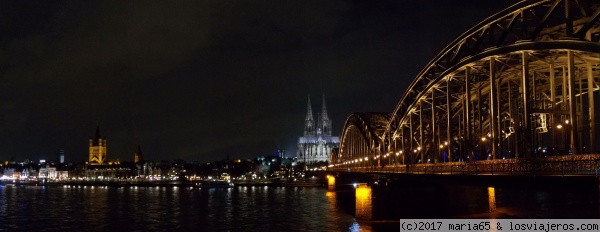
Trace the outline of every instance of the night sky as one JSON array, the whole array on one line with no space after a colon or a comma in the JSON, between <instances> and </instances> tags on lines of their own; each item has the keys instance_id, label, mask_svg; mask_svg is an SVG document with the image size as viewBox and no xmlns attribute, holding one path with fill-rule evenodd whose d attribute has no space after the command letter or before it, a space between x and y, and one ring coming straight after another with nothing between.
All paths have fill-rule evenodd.
<instances>
[{"instance_id":1,"label":"night sky","mask_svg":"<svg viewBox=\"0 0 600 232\"><path fill-rule=\"evenodd\" d=\"M0 160L54 159L58 149L65 149L67 162L87 161L88 138L95 133L96 124L100 125L101 135L108 137L108 159L132 160L138 144L142 147L146 159L202 161L219 160L227 157L244 159L264 155L274 155L277 149L286 149L286 156L295 156L297 139L302 134L308 94L316 117L321 108L322 95L325 94L334 134L340 135L346 118L352 112L388 112L393 110L409 84L431 59L458 36L482 20L511 5L514 1L370 1L308 0L226 1L0 1Z\"/></svg>"}]
</instances>

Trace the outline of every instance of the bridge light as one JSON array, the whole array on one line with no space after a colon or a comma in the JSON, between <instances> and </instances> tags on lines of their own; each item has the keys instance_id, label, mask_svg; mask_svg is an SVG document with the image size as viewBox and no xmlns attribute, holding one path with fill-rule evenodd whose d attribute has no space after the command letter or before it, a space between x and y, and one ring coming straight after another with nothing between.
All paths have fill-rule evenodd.
<instances>
[{"instance_id":1,"label":"bridge light","mask_svg":"<svg viewBox=\"0 0 600 232\"><path fill-rule=\"evenodd\" d=\"M486 141L486 137L482 137L481 139L482 141Z\"/></svg>"},{"instance_id":2,"label":"bridge light","mask_svg":"<svg viewBox=\"0 0 600 232\"><path fill-rule=\"evenodd\" d=\"M559 124L555 127L558 129L562 129L563 126L561 125L563 124Z\"/></svg>"},{"instance_id":3,"label":"bridge light","mask_svg":"<svg viewBox=\"0 0 600 232\"><path fill-rule=\"evenodd\" d=\"M412 151L415 153L418 151L415 149Z\"/></svg>"},{"instance_id":4,"label":"bridge light","mask_svg":"<svg viewBox=\"0 0 600 232\"><path fill-rule=\"evenodd\" d=\"M396 156L399 156L400 153L398 152L396 152Z\"/></svg>"},{"instance_id":5,"label":"bridge light","mask_svg":"<svg viewBox=\"0 0 600 232\"><path fill-rule=\"evenodd\" d=\"M368 157L365 157L365 161L368 161Z\"/></svg>"},{"instance_id":6,"label":"bridge light","mask_svg":"<svg viewBox=\"0 0 600 232\"><path fill-rule=\"evenodd\" d=\"M445 145L440 145L440 148L443 148L444 146Z\"/></svg>"},{"instance_id":7,"label":"bridge light","mask_svg":"<svg viewBox=\"0 0 600 232\"><path fill-rule=\"evenodd\" d=\"M565 124L569 124L569 120L565 120Z\"/></svg>"},{"instance_id":8,"label":"bridge light","mask_svg":"<svg viewBox=\"0 0 600 232\"><path fill-rule=\"evenodd\" d=\"M401 154L404 152L402 150L398 152Z\"/></svg>"},{"instance_id":9,"label":"bridge light","mask_svg":"<svg viewBox=\"0 0 600 232\"><path fill-rule=\"evenodd\" d=\"M491 133L489 133L488 132L487 137L490 137L491 139Z\"/></svg>"},{"instance_id":10,"label":"bridge light","mask_svg":"<svg viewBox=\"0 0 600 232\"><path fill-rule=\"evenodd\" d=\"M446 141L445 140L444 145L448 145L448 141Z\"/></svg>"},{"instance_id":11,"label":"bridge light","mask_svg":"<svg viewBox=\"0 0 600 232\"><path fill-rule=\"evenodd\" d=\"M362 158L359 159L362 163L363 159Z\"/></svg>"},{"instance_id":12,"label":"bridge light","mask_svg":"<svg viewBox=\"0 0 600 232\"><path fill-rule=\"evenodd\" d=\"M420 146L416 148L418 149L416 150L419 150L420 152L421 148Z\"/></svg>"}]
</instances>

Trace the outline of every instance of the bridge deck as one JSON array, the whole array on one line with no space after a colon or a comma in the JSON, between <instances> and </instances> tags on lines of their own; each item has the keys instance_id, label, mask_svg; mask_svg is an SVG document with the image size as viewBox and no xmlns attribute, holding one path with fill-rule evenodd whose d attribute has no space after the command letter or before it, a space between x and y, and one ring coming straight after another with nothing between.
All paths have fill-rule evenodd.
<instances>
[{"instance_id":1,"label":"bridge deck","mask_svg":"<svg viewBox=\"0 0 600 232\"><path fill-rule=\"evenodd\" d=\"M532 176L593 176L598 177L600 169L600 159L599 155L587 155L585 156L568 156L554 157L546 159L520 159L490 160L471 162L459 162L428 164L410 164L362 167L360 166L344 166L342 165L330 167L329 170L334 171L368 173L399 173L419 175L425 174L430 175L499 175Z\"/></svg>"}]
</instances>

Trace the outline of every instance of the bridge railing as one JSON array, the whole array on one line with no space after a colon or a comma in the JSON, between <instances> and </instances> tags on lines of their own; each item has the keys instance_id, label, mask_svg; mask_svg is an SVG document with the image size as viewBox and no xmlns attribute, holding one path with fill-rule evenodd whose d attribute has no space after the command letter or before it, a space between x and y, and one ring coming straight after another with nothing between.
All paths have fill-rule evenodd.
<instances>
[{"instance_id":1,"label":"bridge railing","mask_svg":"<svg viewBox=\"0 0 600 232\"><path fill-rule=\"evenodd\" d=\"M436 164L421 164L399 165L382 166L360 167L339 167L329 168L333 171L360 172L375 173L396 173L419 174L442 175L555 175L559 176L572 175L589 175L598 177L600 166L600 160L595 157L590 157L587 159L583 158L573 159L525 160L514 159L510 160L487 161L471 162L459 162Z\"/></svg>"}]
</instances>

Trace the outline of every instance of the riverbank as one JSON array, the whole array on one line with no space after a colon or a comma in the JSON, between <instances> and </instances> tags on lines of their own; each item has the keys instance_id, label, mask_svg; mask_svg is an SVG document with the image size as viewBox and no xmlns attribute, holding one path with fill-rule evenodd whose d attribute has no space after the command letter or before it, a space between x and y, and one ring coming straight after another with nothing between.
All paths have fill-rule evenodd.
<instances>
[{"instance_id":1,"label":"riverbank","mask_svg":"<svg viewBox=\"0 0 600 232\"><path fill-rule=\"evenodd\" d=\"M168 187L191 188L202 188L197 184L201 182L182 182L178 181L164 182L117 182L95 181L76 181L54 182L35 182L29 181L25 182L15 181L11 181L9 182L0 182L0 185L27 186L60 186L83 187L114 187L118 188L125 187ZM287 182L289 183L281 182L233 182L233 187L262 187L266 186L271 187L323 187L327 185L317 182ZM218 186L207 186L209 188L220 187Z\"/></svg>"}]
</instances>

